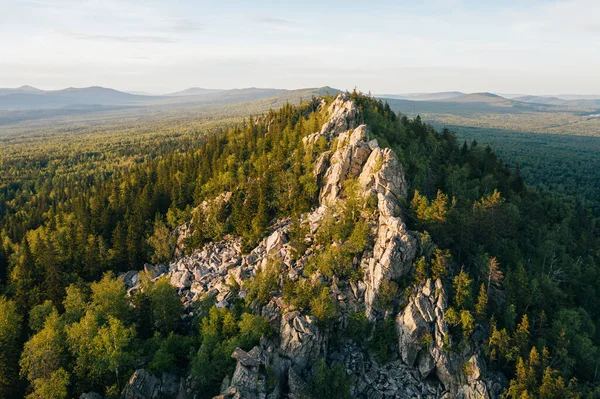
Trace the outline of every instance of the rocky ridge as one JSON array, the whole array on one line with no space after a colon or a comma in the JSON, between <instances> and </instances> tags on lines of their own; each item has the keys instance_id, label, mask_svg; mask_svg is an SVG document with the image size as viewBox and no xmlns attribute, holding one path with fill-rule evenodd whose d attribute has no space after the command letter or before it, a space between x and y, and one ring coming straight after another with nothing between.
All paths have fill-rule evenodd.
<instances>
[{"instance_id":1,"label":"rocky ridge","mask_svg":"<svg viewBox=\"0 0 600 399\"><path fill-rule=\"evenodd\" d=\"M327 343L332 332L319 327L314 317L288 308L278 295L258 311L273 324L276 331L275 338L263 339L260 345L248 352L238 349L231 355L238 362L232 378L224 380L219 398L303 398L305 381L319 358L342 365L354 381L352 396L358 398L496 398L502 387L498 380L487 375L485 363L476 341L463 345L460 353L448 350L452 343L444 317L446 309L446 291L441 281L427 281L414 289L406 307L396 314L378 308L377 301L383 281L399 279L409 273L418 250L417 234L408 230L404 222L399 200L408 194L403 167L390 149L383 149L372 139L369 127L360 123L361 116L358 108L347 93L338 96L328 108L328 119L320 131L303 138L307 148L325 139L331 148L319 156L315 164L314 174L321 187L318 208L302 217L309 225L311 235L318 230L325 214L336 206L343 194L345 181L351 177L358 182L362 195L377 197L376 220L372 228L375 243L357 260L363 275L361 281L338 285L334 279L330 290L338 304L339 316L333 329L343 329L348 323L349 313L363 310L370 320L380 320L385 317L395 317L399 350L387 364L379 364L372 354L350 340L332 349ZM229 307L234 296L245 297L244 282L253 277L272 260L278 260L290 280L300 276L308 259L317 249L312 246L295 261L292 256L292 249L287 236L291 222L286 219L271 225L271 232L249 254L243 254L240 239L231 238L209 244L187 256L182 255L183 237L190 235L190 225L178 227L178 257L167 266L146 266L154 278L167 278L178 291L186 308L186 320L193 317L194 303L207 295L214 296L218 307ZM141 368L131 378L122 395L126 398L195 398L192 377L180 378L177 391L162 391L164 375L160 380ZM279 385L267 389L265 369L273 369ZM130 290L135 290L139 279L134 271L123 276Z\"/></svg>"}]
</instances>

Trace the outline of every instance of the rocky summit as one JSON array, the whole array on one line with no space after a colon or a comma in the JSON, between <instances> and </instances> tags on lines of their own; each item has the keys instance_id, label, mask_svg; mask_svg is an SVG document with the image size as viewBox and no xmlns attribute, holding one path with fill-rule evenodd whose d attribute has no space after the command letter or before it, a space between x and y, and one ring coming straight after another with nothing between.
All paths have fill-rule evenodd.
<instances>
[{"instance_id":1,"label":"rocky summit","mask_svg":"<svg viewBox=\"0 0 600 399\"><path fill-rule=\"evenodd\" d=\"M306 226L301 253L290 240L291 219L273 221L268 235L253 249L243 252L241 239L232 237L209 243L185 256L185 239L194 229L187 223L176 230L178 246L175 259L167 266L145 266L154 279L166 277L177 290L186 309L185 319L192 319L197 303L212 296L218 308L228 308L248 295L248 284L275 262L280 266L278 280L297 280L324 249L316 238L329 218L335 218L347 196L348 181L353 181L359 197L372 204L367 217L371 242L369 246L351 260L361 272L360 277L344 280L333 276L329 293L338 308L332 323L325 325L315 317L287 303L282 298L283 286L272 290L267 301L254 303L254 311L268 320L275 331L248 352L238 348L230 355L237 363L234 372L223 381L219 398L306 398L306 383L322 359L327 363L341 366L351 381L351 396L357 398L496 398L506 386L502 375L488 372L482 351L485 332L477 332L454 343L446 319L448 289L440 279L429 279L413 286L396 308L381 305L390 281L399 281L412 272L414 258L421 252L419 234L406 228L404 206L407 193L407 184L403 167L392 150L380 147L377 140L372 138L369 126L361 123L362 114L347 92L338 96L327 108L327 119L319 131L304 138L304 146L309 150L321 142L327 144L314 165L314 174L319 186L318 206L298 219ZM196 398L194 376L154 375L140 368L132 376L121 394L125 399ZM338 334L346 329L357 314L372 322L392 320L395 342L389 343L394 350L384 361L362 344ZM131 293L139 288L139 279L135 271L122 276ZM230 202L231 193L224 193L212 201ZM325 279L318 272L310 274L312 279ZM324 107L324 102L316 100L318 107ZM201 207L212 206L207 200ZM372 327L366 334L374 334Z\"/></svg>"}]
</instances>

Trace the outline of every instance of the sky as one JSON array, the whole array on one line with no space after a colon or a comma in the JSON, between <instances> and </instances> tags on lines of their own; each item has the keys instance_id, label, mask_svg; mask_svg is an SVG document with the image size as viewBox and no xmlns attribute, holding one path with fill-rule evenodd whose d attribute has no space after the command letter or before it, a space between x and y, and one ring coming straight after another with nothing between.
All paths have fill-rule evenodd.
<instances>
[{"instance_id":1,"label":"sky","mask_svg":"<svg viewBox=\"0 0 600 399\"><path fill-rule=\"evenodd\" d=\"M191 87L220 88L264 87L293 88L329 86L341 89L357 89L378 94L448 91L544 94L600 94L600 0L516 0L334 1L304 1L78 0L0 0L0 88L30 85L44 89L96 86L152 93L166 93Z\"/></svg>"}]
</instances>

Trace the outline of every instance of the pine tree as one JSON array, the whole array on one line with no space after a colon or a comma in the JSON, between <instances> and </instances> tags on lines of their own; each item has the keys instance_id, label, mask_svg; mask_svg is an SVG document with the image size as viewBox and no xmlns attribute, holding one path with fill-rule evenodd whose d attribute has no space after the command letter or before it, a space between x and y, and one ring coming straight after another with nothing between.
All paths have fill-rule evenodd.
<instances>
[{"instance_id":1,"label":"pine tree","mask_svg":"<svg viewBox=\"0 0 600 399\"><path fill-rule=\"evenodd\" d=\"M504 277L502 272L498 260L494 257L489 258L489 265L487 279L486 295L496 306L500 306L505 300L505 292L503 288L503 281Z\"/></svg>"},{"instance_id":2,"label":"pine tree","mask_svg":"<svg viewBox=\"0 0 600 399\"><path fill-rule=\"evenodd\" d=\"M20 339L22 324L22 317L15 302L0 296L0 397L5 398L14 397L18 397L19 379L18 365L19 361L20 345Z\"/></svg>"},{"instance_id":3,"label":"pine tree","mask_svg":"<svg viewBox=\"0 0 600 399\"><path fill-rule=\"evenodd\" d=\"M485 284L482 282L478 296L477 302L475 306L475 313L479 321L481 322L485 320L487 315L488 297L486 291Z\"/></svg>"},{"instance_id":4,"label":"pine tree","mask_svg":"<svg viewBox=\"0 0 600 399\"><path fill-rule=\"evenodd\" d=\"M19 251L19 256L10 276L10 283L14 290L14 297L18 305L23 309L28 309L35 304L39 302L39 287L35 279L35 259L30 249L28 239L24 238Z\"/></svg>"},{"instance_id":5,"label":"pine tree","mask_svg":"<svg viewBox=\"0 0 600 399\"><path fill-rule=\"evenodd\" d=\"M468 273L461 269L460 273L454 277L453 282L454 294L455 302L459 309L465 309L470 306L471 302L471 285L472 281L469 276Z\"/></svg>"}]
</instances>

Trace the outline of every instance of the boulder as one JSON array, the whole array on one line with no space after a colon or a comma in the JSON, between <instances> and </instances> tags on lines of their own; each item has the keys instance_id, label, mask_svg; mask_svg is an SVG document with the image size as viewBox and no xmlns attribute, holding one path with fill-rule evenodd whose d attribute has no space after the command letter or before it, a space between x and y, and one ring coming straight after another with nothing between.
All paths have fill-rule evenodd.
<instances>
[{"instance_id":1,"label":"boulder","mask_svg":"<svg viewBox=\"0 0 600 399\"><path fill-rule=\"evenodd\" d=\"M323 342L320 332L316 324L316 319L312 316L301 315L296 311L282 315L280 334L281 338L280 349L281 354L291 360L293 365L300 370L304 369L309 363L313 363L319 356Z\"/></svg>"},{"instance_id":2,"label":"boulder","mask_svg":"<svg viewBox=\"0 0 600 399\"><path fill-rule=\"evenodd\" d=\"M264 393L265 383L265 379L259 375L260 357L261 349L255 346L250 352L246 352L237 347L232 354L232 358L237 359L236 367L228 387L225 379L222 385L223 390L217 398L237 398L258 399L261 393Z\"/></svg>"},{"instance_id":3,"label":"boulder","mask_svg":"<svg viewBox=\"0 0 600 399\"><path fill-rule=\"evenodd\" d=\"M133 374L124 388L121 395L121 399L156 399L160 397L160 380L150 373L143 369L138 369Z\"/></svg>"},{"instance_id":4,"label":"boulder","mask_svg":"<svg viewBox=\"0 0 600 399\"><path fill-rule=\"evenodd\" d=\"M193 280L193 275L189 271L185 270L181 271L177 270L177 271L172 272L170 280L171 286L172 284L175 288L182 289L186 289L191 287Z\"/></svg>"},{"instance_id":5,"label":"boulder","mask_svg":"<svg viewBox=\"0 0 600 399\"><path fill-rule=\"evenodd\" d=\"M242 396L241 397L250 399L256 397L257 397L259 388L258 381L258 362L254 365L245 365L239 359L230 384L235 387Z\"/></svg>"},{"instance_id":6,"label":"boulder","mask_svg":"<svg viewBox=\"0 0 600 399\"><path fill-rule=\"evenodd\" d=\"M123 280L123 281L125 285L128 289L137 286L139 282L139 275L138 271L134 270L130 270L118 276Z\"/></svg>"},{"instance_id":7,"label":"boulder","mask_svg":"<svg viewBox=\"0 0 600 399\"><path fill-rule=\"evenodd\" d=\"M175 374L171 373L163 372L161 378L161 382L160 391L163 397L174 398L178 394L179 390L180 382L180 378Z\"/></svg>"},{"instance_id":8,"label":"boulder","mask_svg":"<svg viewBox=\"0 0 600 399\"><path fill-rule=\"evenodd\" d=\"M271 255L275 253L279 253L284 244L288 241L284 232L280 230L276 230L267 238L266 243L266 251L267 255Z\"/></svg>"},{"instance_id":9,"label":"boulder","mask_svg":"<svg viewBox=\"0 0 600 399\"><path fill-rule=\"evenodd\" d=\"M422 347L421 343L423 339L430 331L430 327L423 318L413 300L411 300L403 312L399 313L396 320L399 346L401 357L405 364L413 367L418 354Z\"/></svg>"}]
</instances>

